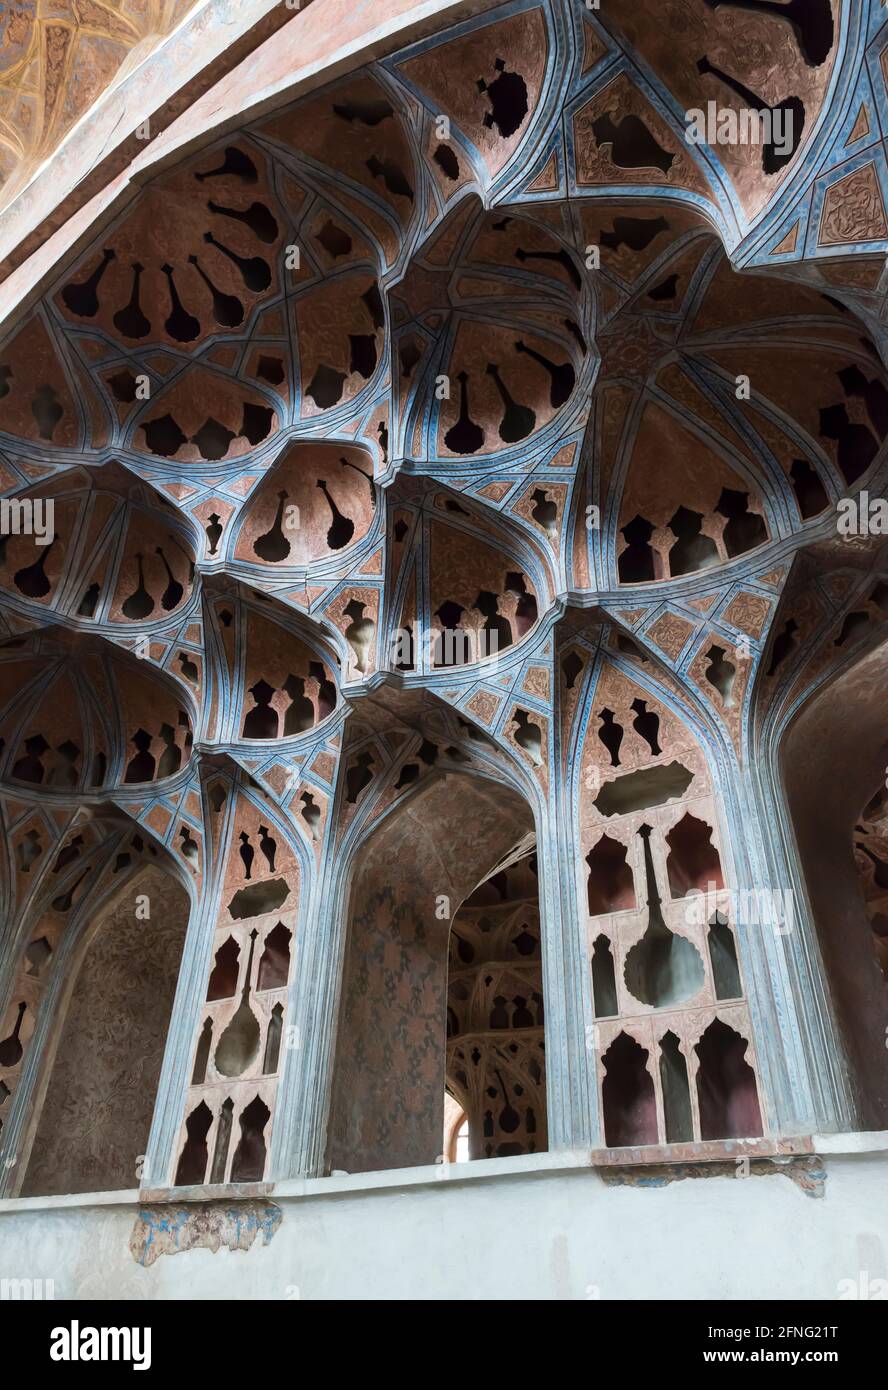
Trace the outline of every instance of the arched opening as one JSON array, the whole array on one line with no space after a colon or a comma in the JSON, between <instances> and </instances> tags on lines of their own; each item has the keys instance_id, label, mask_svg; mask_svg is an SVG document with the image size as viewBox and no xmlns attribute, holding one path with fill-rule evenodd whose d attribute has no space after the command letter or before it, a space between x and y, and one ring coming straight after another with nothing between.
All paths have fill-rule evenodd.
<instances>
[{"instance_id":1,"label":"arched opening","mask_svg":"<svg viewBox=\"0 0 888 1390\"><path fill-rule=\"evenodd\" d=\"M589 867L588 884L588 907L590 916L597 916L636 907L632 869L627 860L627 847L604 833L585 859Z\"/></svg>"},{"instance_id":2,"label":"arched opening","mask_svg":"<svg viewBox=\"0 0 888 1390\"><path fill-rule=\"evenodd\" d=\"M452 921L478 885L484 883L534 827L526 802L513 789L467 773L447 772L433 775L401 799L358 846L352 862L343 979L339 1013L328 1150L329 1167L355 1172L433 1163L442 1153L446 1067L448 964Z\"/></svg>"},{"instance_id":3,"label":"arched opening","mask_svg":"<svg viewBox=\"0 0 888 1390\"><path fill-rule=\"evenodd\" d=\"M748 1041L717 1016L708 1026L695 1048L698 1059L697 1085L701 1139L706 1140L728 1137L758 1137L763 1132L754 1071L747 1061Z\"/></svg>"},{"instance_id":4,"label":"arched opening","mask_svg":"<svg viewBox=\"0 0 888 1390\"><path fill-rule=\"evenodd\" d=\"M453 919L450 941L447 1004L447 1089L459 1102L468 1123L468 1153L470 1158L510 1157L547 1149L543 986L536 854L530 853L491 875L467 897Z\"/></svg>"},{"instance_id":5,"label":"arched opening","mask_svg":"<svg viewBox=\"0 0 888 1390\"><path fill-rule=\"evenodd\" d=\"M461 1105L449 1092L445 1090L444 1103L444 1122L442 1156L443 1160L450 1163L465 1162L470 1159L469 1144L469 1123L467 1115Z\"/></svg>"},{"instance_id":6,"label":"arched opening","mask_svg":"<svg viewBox=\"0 0 888 1390\"><path fill-rule=\"evenodd\" d=\"M888 1127L888 1073L884 1041L888 1035L888 988L880 963L882 921L878 905L882 857L868 815L879 814L873 799L884 785L888 753L888 731L884 711L884 693L888 670L888 644L881 644L817 692L794 719L782 741L780 766L801 868L823 958L830 999L844 1045L860 1127L875 1130ZM862 852L870 849L878 864Z\"/></svg>"},{"instance_id":7,"label":"arched opening","mask_svg":"<svg viewBox=\"0 0 888 1390\"><path fill-rule=\"evenodd\" d=\"M31 1196L133 1188L144 1178L142 1160L145 1155L189 913L189 900L185 888L154 864L131 881L84 941L68 995L60 998L57 1019L43 1064L32 1124L32 1139L21 1194Z\"/></svg>"},{"instance_id":8,"label":"arched opening","mask_svg":"<svg viewBox=\"0 0 888 1390\"><path fill-rule=\"evenodd\" d=\"M649 1053L633 1037L621 1031L603 1056L602 1100L605 1140L609 1148L656 1144L658 1136L656 1100L653 1080L647 1067Z\"/></svg>"},{"instance_id":9,"label":"arched opening","mask_svg":"<svg viewBox=\"0 0 888 1390\"><path fill-rule=\"evenodd\" d=\"M724 888L719 852L712 842L712 828L702 820L687 812L666 836L666 842L669 848L667 859L667 869L670 891L674 897L681 897L692 891L709 892Z\"/></svg>"}]
</instances>

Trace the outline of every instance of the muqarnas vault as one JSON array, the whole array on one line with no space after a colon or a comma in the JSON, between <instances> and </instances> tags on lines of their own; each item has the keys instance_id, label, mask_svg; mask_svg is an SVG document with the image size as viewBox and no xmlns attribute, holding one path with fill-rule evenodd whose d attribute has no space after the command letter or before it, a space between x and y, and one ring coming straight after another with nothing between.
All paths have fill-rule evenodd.
<instances>
[{"instance_id":1,"label":"muqarnas vault","mask_svg":"<svg viewBox=\"0 0 888 1390\"><path fill-rule=\"evenodd\" d=\"M431 1163L439 1157L506 1158L558 1148L707 1154L772 1152L778 1140L825 1130L888 1127L888 820L884 707L888 564L878 529L838 527L839 503L885 489L888 391L885 369L885 36L875 6L612 1L599 13L565 0L522 0L456 21L204 144L149 180L62 266L0 344L0 481L10 517L52 516L51 536L10 525L0 552L0 804L4 833L0 1040L0 1177L7 1195L230 1183ZM683 113L710 103L792 115L789 146L689 144Z\"/></svg>"}]
</instances>

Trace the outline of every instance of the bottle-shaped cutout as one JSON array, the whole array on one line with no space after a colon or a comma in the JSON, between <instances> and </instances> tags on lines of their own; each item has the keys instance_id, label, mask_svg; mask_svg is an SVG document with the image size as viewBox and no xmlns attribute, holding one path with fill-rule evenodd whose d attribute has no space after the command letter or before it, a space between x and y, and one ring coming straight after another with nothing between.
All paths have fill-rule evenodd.
<instances>
[{"instance_id":1,"label":"bottle-shaped cutout","mask_svg":"<svg viewBox=\"0 0 888 1390\"><path fill-rule=\"evenodd\" d=\"M144 582L143 557L141 553L136 553L138 575L137 588L123 601L122 608L123 615L134 622L146 618L154 609L155 603Z\"/></svg>"},{"instance_id":2,"label":"bottle-shaped cutout","mask_svg":"<svg viewBox=\"0 0 888 1390\"><path fill-rule=\"evenodd\" d=\"M240 834L241 843L239 851L244 867L244 876L247 881L251 880L252 875L251 870L255 854L255 851L249 840L249 834L243 830Z\"/></svg>"},{"instance_id":3,"label":"bottle-shaped cutout","mask_svg":"<svg viewBox=\"0 0 888 1390\"><path fill-rule=\"evenodd\" d=\"M215 513L210 513L205 529L209 543L208 554L213 556L217 554L217 550L218 542L222 535L224 527L221 523L219 515Z\"/></svg>"},{"instance_id":4,"label":"bottle-shaped cutout","mask_svg":"<svg viewBox=\"0 0 888 1390\"><path fill-rule=\"evenodd\" d=\"M350 468L360 474L367 482L371 500L371 504L375 511L376 501L376 491L372 473L367 473L362 469L341 455L338 461L343 467ZM382 429L382 423L379 428Z\"/></svg>"},{"instance_id":5,"label":"bottle-shaped cutout","mask_svg":"<svg viewBox=\"0 0 888 1390\"><path fill-rule=\"evenodd\" d=\"M291 702L285 713L284 726L284 737L300 734L313 727L316 719L315 707L305 692L305 679L289 673L282 688L289 697Z\"/></svg>"},{"instance_id":6,"label":"bottle-shaped cutout","mask_svg":"<svg viewBox=\"0 0 888 1390\"><path fill-rule=\"evenodd\" d=\"M653 525L644 517L636 516L619 530L625 540L625 549L617 559L617 572L620 576L620 584L644 584L655 577L655 563L653 563L653 549L649 539L653 534Z\"/></svg>"},{"instance_id":7,"label":"bottle-shaped cutout","mask_svg":"<svg viewBox=\"0 0 888 1390\"><path fill-rule=\"evenodd\" d=\"M127 764L124 780L128 783L139 783L153 780L156 768L156 760L151 751L152 735L141 727L133 733L131 740L137 751Z\"/></svg>"},{"instance_id":8,"label":"bottle-shaped cutout","mask_svg":"<svg viewBox=\"0 0 888 1390\"><path fill-rule=\"evenodd\" d=\"M263 560L270 563L280 563L288 557L291 551L291 545L284 533L283 524L284 505L289 495L287 491L282 489L278 494L278 504L274 520L269 530L256 538L253 544L254 552Z\"/></svg>"},{"instance_id":9,"label":"bottle-shaped cutout","mask_svg":"<svg viewBox=\"0 0 888 1390\"><path fill-rule=\"evenodd\" d=\"M158 777L162 779L175 774L181 765L181 751L175 741L175 730L170 724L163 722L160 728L160 736L165 746L158 765ZM196 858L196 843L190 837L186 828L182 827L179 834L183 841L182 852L188 858L188 848L189 844L194 846L194 853Z\"/></svg>"},{"instance_id":10,"label":"bottle-shaped cutout","mask_svg":"<svg viewBox=\"0 0 888 1390\"><path fill-rule=\"evenodd\" d=\"M332 521L327 533L327 544L330 549L337 550L342 548L350 542L354 534L354 522L340 511L329 490L328 484L322 479L316 479L316 486L323 492L332 513Z\"/></svg>"},{"instance_id":11,"label":"bottle-shaped cutout","mask_svg":"<svg viewBox=\"0 0 888 1390\"><path fill-rule=\"evenodd\" d=\"M514 1133L520 1127L521 1121L519 1113L511 1104L506 1088L499 1070L494 1070L503 1093L504 1106L498 1118L498 1125L501 1131L508 1134Z\"/></svg>"},{"instance_id":12,"label":"bottle-shaped cutout","mask_svg":"<svg viewBox=\"0 0 888 1390\"><path fill-rule=\"evenodd\" d=\"M557 409L569 399L575 385L576 375L572 364L568 361L558 365L541 353L519 340L515 344L515 350L529 356L539 363L550 375L550 403L553 409Z\"/></svg>"},{"instance_id":13,"label":"bottle-shaped cutout","mask_svg":"<svg viewBox=\"0 0 888 1390\"><path fill-rule=\"evenodd\" d=\"M345 631L345 636L355 655L357 669L364 675L368 668L375 628L375 622L364 614L365 604L353 598L345 607L343 616L349 617L351 621Z\"/></svg>"},{"instance_id":14,"label":"bottle-shaped cutout","mask_svg":"<svg viewBox=\"0 0 888 1390\"><path fill-rule=\"evenodd\" d=\"M255 927L250 934L250 948L240 1005L222 1034L216 1049L214 1061L216 1069L222 1076L233 1077L241 1075L253 1061L258 1051L260 1039L260 1024L250 1005L251 981L255 943L258 933Z\"/></svg>"},{"instance_id":15,"label":"bottle-shaped cutout","mask_svg":"<svg viewBox=\"0 0 888 1390\"><path fill-rule=\"evenodd\" d=\"M192 1085L203 1085L206 1077L206 1071L212 1043L213 1024L212 1019L208 1017L203 1025L197 1047L191 1081Z\"/></svg>"},{"instance_id":16,"label":"bottle-shaped cutout","mask_svg":"<svg viewBox=\"0 0 888 1390\"><path fill-rule=\"evenodd\" d=\"M619 754L624 735L624 729L616 720L614 712L606 707L601 709L598 713L602 726L598 731L598 738L610 754L611 766L617 767L621 764Z\"/></svg>"},{"instance_id":17,"label":"bottle-shaped cutout","mask_svg":"<svg viewBox=\"0 0 888 1390\"><path fill-rule=\"evenodd\" d=\"M276 689L261 679L248 689L255 702L255 706L245 714L242 737L246 738L263 739L276 739L279 735L279 716L277 710L272 706L271 701Z\"/></svg>"},{"instance_id":18,"label":"bottle-shaped cutout","mask_svg":"<svg viewBox=\"0 0 888 1390\"><path fill-rule=\"evenodd\" d=\"M834 37L834 25L830 0L781 0L780 4L772 0L703 0L709 8L737 8L753 13L758 12L778 18L790 24L795 32L803 58L808 66L817 67L825 62L832 48Z\"/></svg>"},{"instance_id":19,"label":"bottle-shaped cutout","mask_svg":"<svg viewBox=\"0 0 888 1390\"><path fill-rule=\"evenodd\" d=\"M672 577L684 575L715 565L719 562L719 552L714 540L703 532L704 514L688 508L681 504L667 523L677 539L669 549L669 569Z\"/></svg>"},{"instance_id":20,"label":"bottle-shaped cutout","mask_svg":"<svg viewBox=\"0 0 888 1390\"><path fill-rule=\"evenodd\" d=\"M261 825L259 827L259 835L260 839L259 848L266 860L268 867L268 872L274 873L277 844L276 840L269 833L268 827Z\"/></svg>"},{"instance_id":21,"label":"bottle-shaped cutout","mask_svg":"<svg viewBox=\"0 0 888 1390\"><path fill-rule=\"evenodd\" d=\"M551 539L555 539L557 535L558 506L548 495L546 489L536 488L531 495L534 505L530 512L533 518L547 533Z\"/></svg>"},{"instance_id":22,"label":"bottle-shaped cutout","mask_svg":"<svg viewBox=\"0 0 888 1390\"><path fill-rule=\"evenodd\" d=\"M214 318L219 325L226 327L236 327L243 321L244 313L244 306L236 296L227 294L219 290L201 266L197 256L193 254L188 256L188 263L194 267L206 285L212 297Z\"/></svg>"},{"instance_id":23,"label":"bottle-shaped cutout","mask_svg":"<svg viewBox=\"0 0 888 1390\"><path fill-rule=\"evenodd\" d=\"M663 917L650 843L652 826L643 823L637 832L643 843L647 891L648 925L642 937L627 953L624 970L625 982L633 997L642 1003L656 1007L664 1007L677 1004L697 993L704 983L704 970L702 958L693 943L670 930Z\"/></svg>"},{"instance_id":24,"label":"bottle-shaped cutout","mask_svg":"<svg viewBox=\"0 0 888 1390\"><path fill-rule=\"evenodd\" d=\"M62 298L66 306L79 317L94 317L99 309L98 287L108 266L115 258L116 254L113 249L108 248L103 251L103 259L86 280L66 286L62 292Z\"/></svg>"},{"instance_id":25,"label":"bottle-shaped cutout","mask_svg":"<svg viewBox=\"0 0 888 1390\"><path fill-rule=\"evenodd\" d=\"M536 414L532 409L515 401L503 380L497 364L488 363L486 370L493 379L501 398L504 408L504 413L499 428L500 437L506 443L515 443L527 437L533 431L536 421Z\"/></svg>"},{"instance_id":26,"label":"bottle-shaped cutout","mask_svg":"<svg viewBox=\"0 0 888 1390\"><path fill-rule=\"evenodd\" d=\"M77 616L94 617L100 593L100 586L97 581L93 581L85 590L77 609Z\"/></svg>"},{"instance_id":27,"label":"bottle-shaped cutout","mask_svg":"<svg viewBox=\"0 0 888 1390\"><path fill-rule=\"evenodd\" d=\"M456 376L460 386L460 407L458 419L445 435L444 440L445 446L454 453L463 454L470 454L475 452L483 445L485 436L482 428L472 420L470 413L468 386L469 376L464 370Z\"/></svg>"},{"instance_id":28,"label":"bottle-shaped cutout","mask_svg":"<svg viewBox=\"0 0 888 1390\"><path fill-rule=\"evenodd\" d=\"M782 102L771 105L737 79L709 62L705 55L697 63L698 72L702 75L711 75L735 92L746 106L763 116L768 112L769 118L763 126L769 137L762 140L762 168L767 175L774 175L789 163L797 151L805 124L805 106L798 97L791 96ZM775 134L788 136L788 140L775 140Z\"/></svg>"},{"instance_id":29,"label":"bottle-shaped cutout","mask_svg":"<svg viewBox=\"0 0 888 1390\"><path fill-rule=\"evenodd\" d=\"M535 766L542 766L542 733L540 725L530 720L528 712L518 707L515 712L513 722L515 726L514 738L519 747L525 751Z\"/></svg>"},{"instance_id":30,"label":"bottle-shaped cutout","mask_svg":"<svg viewBox=\"0 0 888 1390\"><path fill-rule=\"evenodd\" d=\"M271 282L271 268L262 257L245 258L240 256L215 238L211 232L205 232L203 240L208 244L213 246L235 264L240 272L245 287L256 294L267 289Z\"/></svg>"},{"instance_id":31,"label":"bottle-shaped cutout","mask_svg":"<svg viewBox=\"0 0 888 1390\"><path fill-rule=\"evenodd\" d=\"M659 756L662 751L658 738L660 723L659 716L653 711L647 710L647 702L639 697L631 702L631 707L635 714L633 722L633 728L647 743L653 756Z\"/></svg>"},{"instance_id":32,"label":"bottle-shaped cutout","mask_svg":"<svg viewBox=\"0 0 888 1390\"><path fill-rule=\"evenodd\" d=\"M184 593L184 587L176 578L162 548L158 546L155 551L165 567L168 582L161 599L161 605L165 611L172 611L180 602Z\"/></svg>"},{"instance_id":33,"label":"bottle-shaped cutout","mask_svg":"<svg viewBox=\"0 0 888 1390\"><path fill-rule=\"evenodd\" d=\"M727 659L725 648L714 643L706 653L706 658L709 663L704 672L706 680L717 690L726 708L733 708L736 704L733 693L737 669L735 665Z\"/></svg>"},{"instance_id":34,"label":"bottle-shaped cutout","mask_svg":"<svg viewBox=\"0 0 888 1390\"><path fill-rule=\"evenodd\" d=\"M51 906L54 911L61 913L65 913L70 910L73 900L74 894L82 881L86 878L90 870L87 868L73 884L68 890L59 895L51 901Z\"/></svg>"},{"instance_id":35,"label":"bottle-shaped cutout","mask_svg":"<svg viewBox=\"0 0 888 1390\"><path fill-rule=\"evenodd\" d=\"M20 1033L27 1006L26 1001L20 1001L17 1016L12 1032L0 1042L0 1066L7 1067L12 1067L17 1065L23 1054L23 1046L20 1039Z\"/></svg>"},{"instance_id":36,"label":"bottle-shaped cutout","mask_svg":"<svg viewBox=\"0 0 888 1390\"><path fill-rule=\"evenodd\" d=\"M114 326L125 336L132 339L139 339L147 336L151 328L151 323L142 310L140 303L140 279L145 267L137 261L132 264L133 279L130 298L128 304L116 312L113 318Z\"/></svg>"},{"instance_id":37,"label":"bottle-shaped cutout","mask_svg":"<svg viewBox=\"0 0 888 1390\"><path fill-rule=\"evenodd\" d=\"M321 809L316 803L313 796L310 792L302 792L301 800L303 804L300 814L305 821L314 840L318 840L318 830L321 819Z\"/></svg>"},{"instance_id":38,"label":"bottle-shaped cutout","mask_svg":"<svg viewBox=\"0 0 888 1390\"><path fill-rule=\"evenodd\" d=\"M40 548L40 552L36 561L30 565L17 571L14 576L16 587L26 596L32 598L44 597L50 591L51 583L45 572L45 565L56 542L55 536L49 545Z\"/></svg>"},{"instance_id":39,"label":"bottle-shaped cutout","mask_svg":"<svg viewBox=\"0 0 888 1390\"><path fill-rule=\"evenodd\" d=\"M209 199L207 206L212 213L245 223L259 240L267 244L274 243L278 235L278 224L270 210L262 203L255 201L246 210L239 210L216 203Z\"/></svg>"},{"instance_id":40,"label":"bottle-shaped cutout","mask_svg":"<svg viewBox=\"0 0 888 1390\"><path fill-rule=\"evenodd\" d=\"M229 1097L223 1102L220 1111L213 1157L210 1175L210 1184L224 1184L233 1118L233 1100Z\"/></svg>"},{"instance_id":41,"label":"bottle-shaped cutout","mask_svg":"<svg viewBox=\"0 0 888 1390\"><path fill-rule=\"evenodd\" d=\"M255 165L246 153L234 146L225 147L223 164L209 171L195 173L195 177L198 181L202 182L209 178L228 176L237 176L244 184L255 184L258 180L258 174Z\"/></svg>"},{"instance_id":42,"label":"bottle-shaped cutout","mask_svg":"<svg viewBox=\"0 0 888 1390\"><path fill-rule=\"evenodd\" d=\"M42 758L49 749L49 745L42 735L38 734L26 738L24 744L25 752L14 762L12 770L12 777L18 780L42 784L45 773Z\"/></svg>"},{"instance_id":43,"label":"bottle-shaped cutout","mask_svg":"<svg viewBox=\"0 0 888 1390\"><path fill-rule=\"evenodd\" d=\"M282 1028L283 1006L278 1002L272 1010L267 1032L265 1050L262 1070L264 1074L275 1074L278 1069Z\"/></svg>"},{"instance_id":44,"label":"bottle-shaped cutout","mask_svg":"<svg viewBox=\"0 0 888 1390\"><path fill-rule=\"evenodd\" d=\"M191 342L199 336L201 329L200 321L187 311L182 304L175 286L173 268L168 262L161 267L162 273L167 276L171 305L171 311L165 323L165 328L170 337L180 342Z\"/></svg>"},{"instance_id":45,"label":"bottle-shaped cutout","mask_svg":"<svg viewBox=\"0 0 888 1390\"><path fill-rule=\"evenodd\" d=\"M582 287L582 278L573 260L566 250L529 252L519 247L515 253L516 259L523 263L533 260L544 261L550 261L561 265L569 276L575 288L579 291Z\"/></svg>"}]
</instances>

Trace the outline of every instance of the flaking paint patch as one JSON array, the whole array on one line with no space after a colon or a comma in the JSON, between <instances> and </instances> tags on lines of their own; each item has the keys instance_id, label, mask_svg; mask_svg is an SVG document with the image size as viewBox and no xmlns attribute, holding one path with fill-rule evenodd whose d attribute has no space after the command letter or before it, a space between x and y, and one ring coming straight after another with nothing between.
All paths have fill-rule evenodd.
<instances>
[{"instance_id":1,"label":"flaking paint patch","mask_svg":"<svg viewBox=\"0 0 888 1390\"><path fill-rule=\"evenodd\" d=\"M809 1196L819 1198L825 1195L826 1168L818 1156L785 1157L765 1158L719 1162L643 1165L621 1168L607 1168L599 1170L605 1185L650 1188L661 1188L675 1181L721 1177L754 1177L778 1174L788 1177ZM741 1167L741 1162L748 1163L748 1168Z\"/></svg>"},{"instance_id":2,"label":"flaking paint patch","mask_svg":"<svg viewBox=\"0 0 888 1390\"><path fill-rule=\"evenodd\" d=\"M128 1246L136 1262L146 1267L151 1266L162 1254L173 1254L196 1248L206 1248L215 1253L224 1245L230 1250L249 1250L260 1232L265 1245L269 1244L282 1220L283 1212L277 1205L265 1202L250 1201L238 1203L229 1203L161 1205L140 1208Z\"/></svg>"}]
</instances>

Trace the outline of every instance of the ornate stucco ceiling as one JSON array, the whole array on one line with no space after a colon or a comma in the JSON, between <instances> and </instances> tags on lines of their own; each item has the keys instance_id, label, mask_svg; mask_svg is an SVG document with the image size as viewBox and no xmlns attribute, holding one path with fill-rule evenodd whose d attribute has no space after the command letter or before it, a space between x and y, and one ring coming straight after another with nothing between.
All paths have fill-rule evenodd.
<instances>
[{"instance_id":1,"label":"ornate stucco ceiling","mask_svg":"<svg viewBox=\"0 0 888 1390\"><path fill-rule=\"evenodd\" d=\"M738 702L724 710L706 669L713 644L737 663L751 692L793 555L835 527L835 502L882 466L888 392L882 361L885 93L877 12L822 2L802 10L683 0L663 8L614 3L600 14L568 3L519 0L412 44L214 141L147 183L9 331L0 347L0 463L4 496L55 501L56 540L13 535L4 550L2 622L13 640L47 626L144 656L149 666L120 667L124 684L150 668L182 690L181 717L160 719L201 744L237 748L244 736L247 691L272 677L244 651L272 651L274 624L306 645L299 674L315 725L334 709L319 693L331 680L356 693L389 674L430 687L463 709L489 709L495 735L521 755L504 691L525 684L566 604L603 609L701 699L739 745L745 722ZM770 105L802 108L791 156L775 168L761 147L689 144L684 111L712 100L740 109L738 86ZM427 635L438 626L499 639L499 674L453 665ZM120 735L106 748L103 778L78 764L77 787L105 791L127 765ZM183 5L132 16L122 6L114 22L143 34L176 21ZM7 778L30 731L16 722L5 751ZM40 644L26 658L52 682L55 657ZM265 693L256 708L289 708Z\"/></svg>"}]
</instances>

